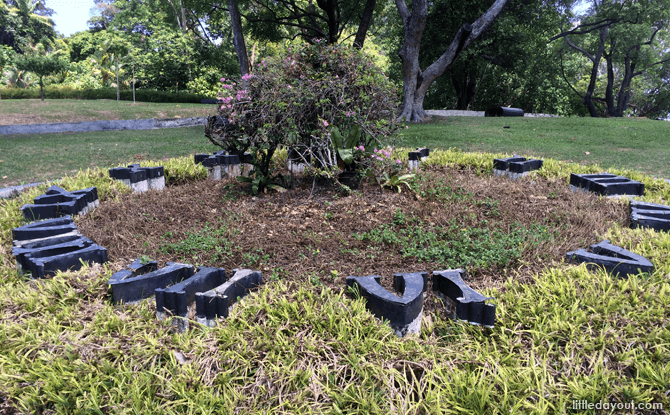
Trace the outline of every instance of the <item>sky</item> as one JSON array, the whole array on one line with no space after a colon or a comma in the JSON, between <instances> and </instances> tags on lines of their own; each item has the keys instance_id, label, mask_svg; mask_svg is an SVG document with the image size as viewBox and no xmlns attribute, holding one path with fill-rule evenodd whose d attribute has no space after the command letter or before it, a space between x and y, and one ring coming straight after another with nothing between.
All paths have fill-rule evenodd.
<instances>
[{"instance_id":1,"label":"sky","mask_svg":"<svg viewBox=\"0 0 670 415\"><path fill-rule=\"evenodd\" d=\"M55 29L66 37L76 32L83 31L88 29L86 22L92 15L91 10L94 6L94 0L46 0L47 7L52 8L56 13L52 17L56 24Z\"/></svg>"}]
</instances>

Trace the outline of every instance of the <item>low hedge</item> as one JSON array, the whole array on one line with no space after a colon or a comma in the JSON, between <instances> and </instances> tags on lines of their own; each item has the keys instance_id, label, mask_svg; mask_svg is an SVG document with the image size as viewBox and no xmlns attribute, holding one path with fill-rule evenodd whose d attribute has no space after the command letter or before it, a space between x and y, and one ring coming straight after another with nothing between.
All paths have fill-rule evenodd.
<instances>
[{"instance_id":1,"label":"low hedge","mask_svg":"<svg viewBox=\"0 0 670 415\"><path fill-rule=\"evenodd\" d=\"M57 85L49 85L44 87L44 96L48 99L103 99L116 100L116 89L110 87L94 89L85 89L81 90L73 88L69 86ZM184 92L176 92L142 89L137 89L135 95L136 101L147 102L178 103L200 103L201 99L207 98L201 95ZM40 98L40 93L39 88L0 88L0 92L2 99L36 99ZM120 93L121 100L128 101L132 101L133 97L132 90L122 90Z\"/></svg>"}]
</instances>

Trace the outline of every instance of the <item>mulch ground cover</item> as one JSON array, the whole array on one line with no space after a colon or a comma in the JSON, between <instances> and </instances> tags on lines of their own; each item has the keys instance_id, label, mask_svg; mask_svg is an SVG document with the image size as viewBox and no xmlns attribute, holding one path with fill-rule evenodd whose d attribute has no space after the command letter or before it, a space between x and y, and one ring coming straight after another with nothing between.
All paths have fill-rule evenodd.
<instances>
[{"instance_id":1,"label":"mulch ground cover","mask_svg":"<svg viewBox=\"0 0 670 415\"><path fill-rule=\"evenodd\" d=\"M225 268L229 276L234 268L249 268L263 271L264 279L282 279L343 290L347 276L382 275L382 285L391 290L392 273L427 271L464 267L469 271L468 284L476 290L494 286L500 288L509 277L532 283L534 273L564 258L566 253L601 241L600 235L615 222L625 225L627 204L569 190L566 183L537 178L514 181L479 172L449 168L438 168L420 172L412 183L413 190L400 193L364 182L358 190L347 196L334 186L314 186L310 179L283 193L272 192L253 197L246 186L236 181L202 181L167 187L160 191L122 195L116 201L106 200L92 213L76 220L81 233L107 249L112 269L118 270L140 257L159 261L159 267L170 261ZM474 239L515 233L519 236L511 242L520 245L520 254L502 263L469 261L471 265L458 263L459 255L440 256L440 252L458 252L459 245L478 244ZM412 236L435 234L438 240L422 241L409 254L404 244L413 244ZM492 254L482 247L482 259ZM429 310L435 302L429 300L424 303ZM438 254L417 254L416 249L434 253ZM399 234L410 237L398 243ZM461 236L450 241L450 232ZM477 228L478 234L468 233Z\"/></svg>"}]
</instances>

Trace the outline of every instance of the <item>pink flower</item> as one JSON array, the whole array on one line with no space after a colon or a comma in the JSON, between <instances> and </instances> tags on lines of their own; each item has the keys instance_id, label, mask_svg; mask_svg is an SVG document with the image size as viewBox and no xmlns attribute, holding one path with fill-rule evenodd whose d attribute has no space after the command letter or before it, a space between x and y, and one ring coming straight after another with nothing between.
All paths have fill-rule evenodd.
<instances>
[{"instance_id":1,"label":"pink flower","mask_svg":"<svg viewBox=\"0 0 670 415\"><path fill-rule=\"evenodd\" d=\"M402 164L402 161L398 159L398 160L395 161L399 164Z\"/></svg>"},{"instance_id":2,"label":"pink flower","mask_svg":"<svg viewBox=\"0 0 670 415\"><path fill-rule=\"evenodd\" d=\"M250 74L246 74L241 78L245 81L251 80L249 79L253 78L253 75L249 73Z\"/></svg>"},{"instance_id":3,"label":"pink flower","mask_svg":"<svg viewBox=\"0 0 670 415\"><path fill-rule=\"evenodd\" d=\"M292 89L291 85L287 85L287 89Z\"/></svg>"},{"instance_id":4,"label":"pink flower","mask_svg":"<svg viewBox=\"0 0 670 415\"><path fill-rule=\"evenodd\" d=\"M405 126L405 129L408 129L408 126Z\"/></svg>"},{"instance_id":5,"label":"pink flower","mask_svg":"<svg viewBox=\"0 0 670 415\"><path fill-rule=\"evenodd\" d=\"M223 110L225 106L221 106L221 108L219 109Z\"/></svg>"},{"instance_id":6,"label":"pink flower","mask_svg":"<svg viewBox=\"0 0 670 415\"><path fill-rule=\"evenodd\" d=\"M225 82L225 78L222 77L220 80L221 82Z\"/></svg>"},{"instance_id":7,"label":"pink flower","mask_svg":"<svg viewBox=\"0 0 670 415\"><path fill-rule=\"evenodd\" d=\"M375 149L373 150L375 154L376 153L379 151L375 148Z\"/></svg>"},{"instance_id":8,"label":"pink flower","mask_svg":"<svg viewBox=\"0 0 670 415\"><path fill-rule=\"evenodd\" d=\"M365 150L364 146L360 145L362 146L359 146L359 148L361 151L365 151Z\"/></svg>"},{"instance_id":9,"label":"pink flower","mask_svg":"<svg viewBox=\"0 0 670 415\"><path fill-rule=\"evenodd\" d=\"M325 128L326 127L329 125L327 121L326 120L322 120L322 122Z\"/></svg>"}]
</instances>

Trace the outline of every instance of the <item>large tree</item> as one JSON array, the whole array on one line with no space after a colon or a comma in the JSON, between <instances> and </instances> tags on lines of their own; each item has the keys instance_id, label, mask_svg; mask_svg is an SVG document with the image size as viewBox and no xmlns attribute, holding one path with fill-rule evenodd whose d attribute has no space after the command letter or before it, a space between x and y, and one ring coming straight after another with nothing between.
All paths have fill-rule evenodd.
<instances>
[{"instance_id":1,"label":"large tree","mask_svg":"<svg viewBox=\"0 0 670 415\"><path fill-rule=\"evenodd\" d=\"M398 119L403 119L410 122L419 122L427 116L423 108L423 102L429 87L456 59L462 50L466 48L485 31L502 11L508 0L497 0L480 16L471 24L465 21L458 30L444 53L423 71L419 63L419 56L422 36L426 25L428 14L428 0L412 0L411 5L411 12L405 0L395 0L396 5L403 23L404 39L402 47L399 54L402 61L403 93L403 100Z\"/></svg>"},{"instance_id":2,"label":"large tree","mask_svg":"<svg viewBox=\"0 0 670 415\"><path fill-rule=\"evenodd\" d=\"M592 117L601 116L601 111L596 107L597 103L605 106L604 115L612 117L621 117L628 108L632 92L634 78L644 75L670 61L670 54L667 49L668 29L670 22L670 0L649 1L627 0L622 1L610 0L595 0L585 16L569 30L563 30L551 40L563 39L568 48L579 53L587 58L590 65L589 83L584 92L573 86ZM604 96L597 96L598 87L602 82L603 71L605 75Z\"/></svg>"}]
</instances>

